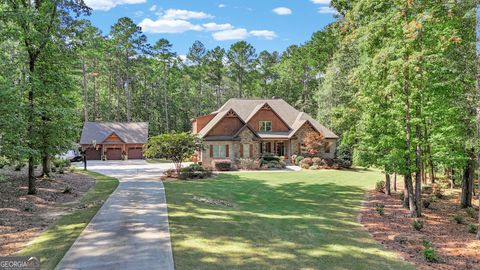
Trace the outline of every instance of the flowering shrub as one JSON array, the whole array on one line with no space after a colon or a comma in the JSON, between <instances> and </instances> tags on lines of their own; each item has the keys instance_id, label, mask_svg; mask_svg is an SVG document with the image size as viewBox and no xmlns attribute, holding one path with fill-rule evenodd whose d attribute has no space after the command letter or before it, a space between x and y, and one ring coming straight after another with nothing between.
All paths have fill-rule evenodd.
<instances>
[{"instance_id":1,"label":"flowering shrub","mask_svg":"<svg viewBox=\"0 0 480 270\"><path fill-rule=\"evenodd\" d=\"M231 160L227 159L222 159L224 160L213 160L212 162L212 166L215 170L222 171L228 171L232 169L232 164Z\"/></svg>"}]
</instances>

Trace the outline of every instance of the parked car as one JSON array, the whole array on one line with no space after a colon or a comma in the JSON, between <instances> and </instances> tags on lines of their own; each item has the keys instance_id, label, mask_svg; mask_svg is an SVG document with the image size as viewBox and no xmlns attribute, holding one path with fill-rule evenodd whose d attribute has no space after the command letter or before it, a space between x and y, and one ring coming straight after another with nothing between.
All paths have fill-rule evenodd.
<instances>
[{"instance_id":1,"label":"parked car","mask_svg":"<svg viewBox=\"0 0 480 270\"><path fill-rule=\"evenodd\" d=\"M63 154L58 156L58 158L71 161L72 162L77 162L82 161L83 158L78 150L69 150Z\"/></svg>"}]
</instances>

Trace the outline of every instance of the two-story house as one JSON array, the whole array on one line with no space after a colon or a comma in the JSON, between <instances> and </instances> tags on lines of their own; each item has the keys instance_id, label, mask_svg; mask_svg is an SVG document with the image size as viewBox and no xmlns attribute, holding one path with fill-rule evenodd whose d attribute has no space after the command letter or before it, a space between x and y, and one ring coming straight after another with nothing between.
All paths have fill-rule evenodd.
<instances>
[{"instance_id":1,"label":"two-story house","mask_svg":"<svg viewBox=\"0 0 480 270\"><path fill-rule=\"evenodd\" d=\"M199 155L199 160L206 166L210 166L213 159L229 159L234 160L240 158L255 158L264 153L271 153L275 155L282 156L288 161L291 156L300 154L304 151L303 140L305 134L312 131L321 133L324 138L323 148L321 152L322 157L334 158L338 136L305 113L297 110L282 99L272 98L274 99L230 99L218 110L208 115L198 117L192 120L192 132L199 135L204 141L207 147Z\"/></svg>"}]
</instances>

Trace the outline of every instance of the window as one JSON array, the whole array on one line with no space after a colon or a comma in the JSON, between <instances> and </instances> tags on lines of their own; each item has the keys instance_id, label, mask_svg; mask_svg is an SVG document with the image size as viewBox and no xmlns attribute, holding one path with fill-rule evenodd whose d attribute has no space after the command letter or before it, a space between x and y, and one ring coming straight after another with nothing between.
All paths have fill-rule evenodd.
<instances>
[{"instance_id":1,"label":"window","mask_svg":"<svg viewBox=\"0 0 480 270\"><path fill-rule=\"evenodd\" d=\"M250 157L250 144L244 144L242 145L243 149L243 157L248 158Z\"/></svg>"},{"instance_id":2,"label":"window","mask_svg":"<svg viewBox=\"0 0 480 270\"><path fill-rule=\"evenodd\" d=\"M330 143L327 142L325 143L324 144L325 153L330 153Z\"/></svg>"},{"instance_id":3,"label":"window","mask_svg":"<svg viewBox=\"0 0 480 270\"><path fill-rule=\"evenodd\" d=\"M272 122L270 121L259 121L259 130L262 132L271 132L272 130Z\"/></svg>"},{"instance_id":4,"label":"window","mask_svg":"<svg viewBox=\"0 0 480 270\"><path fill-rule=\"evenodd\" d=\"M260 143L260 153L272 153L272 149L271 142L263 142L265 143Z\"/></svg>"},{"instance_id":5,"label":"window","mask_svg":"<svg viewBox=\"0 0 480 270\"><path fill-rule=\"evenodd\" d=\"M213 145L213 157L216 158L225 158L226 156L226 145Z\"/></svg>"}]
</instances>

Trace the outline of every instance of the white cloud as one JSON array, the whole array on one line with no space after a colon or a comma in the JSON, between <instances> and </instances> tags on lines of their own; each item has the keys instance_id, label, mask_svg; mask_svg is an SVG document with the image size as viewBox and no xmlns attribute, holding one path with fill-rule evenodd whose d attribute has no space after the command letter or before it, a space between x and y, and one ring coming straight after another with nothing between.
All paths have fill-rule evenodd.
<instances>
[{"instance_id":1,"label":"white cloud","mask_svg":"<svg viewBox=\"0 0 480 270\"><path fill-rule=\"evenodd\" d=\"M224 4L220 4L219 3L218 8L224 8L227 6Z\"/></svg>"},{"instance_id":2,"label":"white cloud","mask_svg":"<svg viewBox=\"0 0 480 270\"><path fill-rule=\"evenodd\" d=\"M262 38L269 40L271 40L277 37L277 35L274 31L266 30L253 30L249 32L251 35Z\"/></svg>"},{"instance_id":3,"label":"white cloud","mask_svg":"<svg viewBox=\"0 0 480 270\"><path fill-rule=\"evenodd\" d=\"M245 39L247 38L249 34L246 29L242 28L236 28L238 29L233 29L216 32L212 34L213 38L218 41L231 40L240 40Z\"/></svg>"},{"instance_id":4,"label":"white cloud","mask_svg":"<svg viewBox=\"0 0 480 270\"><path fill-rule=\"evenodd\" d=\"M120 5L135 4L146 3L147 0L85 0L85 4L94 10L100 10L107 11L115 7Z\"/></svg>"},{"instance_id":5,"label":"white cloud","mask_svg":"<svg viewBox=\"0 0 480 270\"><path fill-rule=\"evenodd\" d=\"M323 6L325 7L319 7L318 9L318 13L325 14L335 14L337 13L336 9L332 8L333 7L329 7Z\"/></svg>"},{"instance_id":6,"label":"white cloud","mask_svg":"<svg viewBox=\"0 0 480 270\"><path fill-rule=\"evenodd\" d=\"M174 9L169 9L167 10L166 10L162 17L162 18L167 19L178 19L182 20L197 19L212 19L215 17L211 15L203 12L192 11L188 10Z\"/></svg>"},{"instance_id":7,"label":"white cloud","mask_svg":"<svg viewBox=\"0 0 480 270\"><path fill-rule=\"evenodd\" d=\"M202 25L206 31L218 31L229 30L234 28L233 25L229 24L230 23L223 24L219 24L212 22L211 23L207 23Z\"/></svg>"},{"instance_id":8,"label":"white cloud","mask_svg":"<svg viewBox=\"0 0 480 270\"><path fill-rule=\"evenodd\" d=\"M272 11L278 15L288 15L292 14L292 10L286 7L278 7L272 10Z\"/></svg>"},{"instance_id":9,"label":"white cloud","mask_svg":"<svg viewBox=\"0 0 480 270\"><path fill-rule=\"evenodd\" d=\"M236 28L234 29L230 29L216 32L212 34L212 36L215 40L219 41L232 40L242 40L248 38L249 36L253 36L270 40L276 38L277 34L273 31L267 30L257 30L247 31L246 29L242 28Z\"/></svg>"},{"instance_id":10,"label":"white cloud","mask_svg":"<svg viewBox=\"0 0 480 270\"><path fill-rule=\"evenodd\" d=\"M183 20L177 20L163 19L161 18L155 21L147 18L138 24L142 29L143 32L154 33L182 33L188 31L202 31L203 27L199 25L195 25L187 21Z\"/></svg>"},{"instance_id":11,"label":"white cloud","mask_svg":"<svg viewBox=\"0 0 480 270\"><path fill-rule=\"evenodd\" d=\"M150 7L149 10L149 11L153 11L152 12L156 10L158 8L156 7L158 6L154 5Z\"/></svg>"},{"instance_id":12,"label":"white cloud","mask_svg":"<svg viewBox=\"0 0 480 270\"><path fill-rule=\"evenodd\" d=\"M317 4L324 4L329 5L331 1L332 0L311 0L312 3Z\"/></svg>"}]
</instances>

